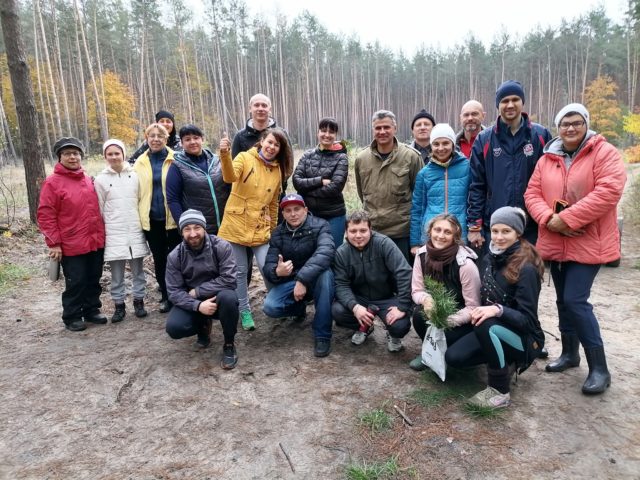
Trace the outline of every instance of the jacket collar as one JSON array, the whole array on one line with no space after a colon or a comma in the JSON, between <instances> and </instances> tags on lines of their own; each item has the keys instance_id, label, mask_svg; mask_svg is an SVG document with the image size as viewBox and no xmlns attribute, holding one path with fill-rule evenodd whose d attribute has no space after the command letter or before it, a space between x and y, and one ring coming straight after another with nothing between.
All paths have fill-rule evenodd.
<instances>
[{"instance_id":1,"label":"jacket collar","mask_svg":"<svg viewBox=\"0 0 640 480\"><path fill-rule=\"evenodd\" d=\"M66 176L78 180L84 178L85 174L83 166L76 170L72 170L65 167L59 162L54 166L54 173L60 175Z\"/></svg>"}]
</instances>

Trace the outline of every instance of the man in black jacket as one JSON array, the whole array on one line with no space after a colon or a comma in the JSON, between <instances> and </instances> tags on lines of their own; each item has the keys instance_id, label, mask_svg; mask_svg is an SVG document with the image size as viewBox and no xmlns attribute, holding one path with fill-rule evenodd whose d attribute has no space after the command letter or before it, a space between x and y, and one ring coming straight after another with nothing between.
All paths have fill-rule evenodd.
<instances>
[{"instance_id":1,"label":"man in black jacket","mask_svg":"<svg viewBox=\"0 0 640 480\"><path fill-rule=\"evenodd\" d=\"M265 277L275 285L269 292L264 303L263 312L270 317L294 316L299 322L305 319L306 300L314 298L315 314L312 326L315 339L314 354L318 357L324 357L330 354L332 328L331 305L334 294L334 278L330 266L336 251L328 221L309 215L303 197L297 194L288 194L282 200L280 205L285 221L279 224L272 234L264 268Z\"/></svg>"},{"instance_id":2,"label":"man in black jacket","mask_svg":"<svg viewBox=\"0 0 640 480\"><path fill-rule=\"evenodd\" d=\"M203 349L211 344L210 336L212 319L217 318L221 321L224 338L223 353L221 365L223 369L233 369L238 361L234 342L239 315L238 300L235 292L236 286L237 267L231 246L227 241L205 232L206 220L200 211L189 209L180 215L179 227L184 240L167 256L166 282L169 299L173 305L167 320L166 330L170 337L176 339L197 335L197 345Z\"/></svg>"},{"instance_id":3,"label":"man in black jacket","mask_svg":"<svg viewBox=\"0 0 640 480\"><path fill-rule=\"evenodd\" d=\"M351 340L354 345L361 345L373 331L376 315L384 323L388 332L388 351L397 352L403 349L401 339L409 332L412 306L411 293L411 280L412 270L401 251L391 239L386 236L371 230L371 225L367 212L357 211L349 215L346 222L346 233L347 241L337 249L333 268L336 286L335 294L336 299L332 307L332 313L337 325L356 330Z\"/></svg>"}]
</instances>

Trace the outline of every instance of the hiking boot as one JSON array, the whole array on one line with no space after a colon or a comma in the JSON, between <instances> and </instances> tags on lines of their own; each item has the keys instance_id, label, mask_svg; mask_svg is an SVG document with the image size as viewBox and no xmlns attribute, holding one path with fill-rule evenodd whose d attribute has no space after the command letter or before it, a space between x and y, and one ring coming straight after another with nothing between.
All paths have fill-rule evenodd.
<instances>
[{"instance_id":1,"label":"hiking boot","mask_svg":"<svg viewBox=\"0 0 640 480\"><path fill-rule=\"evenodd\" d=\"M116 303L115 306L115 310L111 318L111 323L116 323L120 322L125 318L126 312L126 308L124 303Z\"/></svg>"},{"instance_id":2,"label":"hiking boot","mask_svg":"<svg viewBox=\"0 0 640 480\"><path fill-rule=\"evenodd\" d=\"M197 339L195 343L196 347L202 349L206 348L210 345L211 341L210 337L212 326L212 318L207 318L202 321L202 325L198 328Z\"/></svg>"},{"instance_id":3,"label":"hiking boot","mask_svg":"<svg viewBox=\"0 0 640 480\"><path fill-rule=\"evenodd\" d=\"M223 354L221 362L221 368L228 370L232 369L236 366L238 359L237 353L235 347L233 343L225 343L223 346Z\"/></svg>"},{"instance_id":4,"label":"hiking boot","mask_svg":"<svg viewBox=\"0 0 640 480\"><path fill-rule=\"evenodd\" d=\"M545 370L548 372L561 372L571 368L578 367L580 364L580 360L579 349L580 343L577 335L573 334L561 334L562 352L558 359L546 365Z\"/></svg>"},{"instance_id":5,"label":"hiking boot","mask_svg":"<svg viewBox=\"0 0 640 480\"><path fill-rule=\"evenodd\" d=\"M583 394L597 394L602 393L610 386L611 380L611 376L608 369L603 345L598 347L586 348L584 350L589 368L588 376L583 385L582 390Z\"/></svg>"},{"instance_id":6,"label":"hiking boot","mask_svg":"<svg viewBox=\"0 0 640 480\"><path fill-rule=\"evenodd\" d=\"M326 338L316 338L314 342L314 353L315 357L325 357L329 355L331 351L331 340Z\"/></svg>"},{"instance_id":7,"label":"hiking boot","mask_svg":"<svg viewBox=\"0 0 640 480\"><path fill-rule=\"evenodd\" d=\"M170 311L173 305L172 304L167 298L162 298L160 302L159 312L162 313L166 313Z\"/></svg>"},{"instance_id":8,"label":"hiking boot","mask_svg":"<svg viewBox=\"0 0 640 480\"><path fill-rule=\"evenodd\" d=\"M144 301L141 297L140 299L135 299L133 300L134 312L135 316L139 318L146 317L148 313L145 308L144 305Z\"/></svg>"},{"instance_id":9,"label":"hiking boot","mask_svg":"<svg viewBox=\"0 0 640 480\"><path fill-rule=\"evenodd\" d=\"M241 324L243 329L247 331L251 331L255 330L255 324L252 315L250 311L241 311L240 314Z\"/></svg>"},{"instance_id":10,"label":"hiking boot","mask_svg":"<svg viewBox=\"0 0 640 480\"><path fill-rule=\"evenodd\" d=\"M537 358L544 359L545 359L549 357L548 349L547 351L546 347L543 347L540 351Z\"/></svg>"},{"instance_id":11,"label":"hiking boot","mask_svg":"<svg viewBox=\"0 0 640 480\"><path fill-rule=\"evenodd\" d=\"M73 319L75 320L65 321L65 328L70 331L82 331L86 329L87 327L85 323L82 319Z\"/></svg>"},{"instance_id":12,"label":"hiking boot","mask_svg":"<svg viewBox=\"0 0 640 480\"><path fill-rule=\"evenodd\" d=\"M361 345L365 342L368 337L368 336L372 334L374 330L374 326L372 323L369 328L365 331L359 330L354 333L351 338L351 340L352 344L357 345Z\"/></svg>"},{"instance_id":13,"label":"hiking boot","mask_svg":"<svg viewBox=\"0 0 640 480\"><path fill-rule=\"evenodd\" d=\"M469 399L467 401L468 404L479 407L490 408L503 408L509 406L510 402L510 393L503 394L491 387L488 387L484 390L479 392Z\"/></svg>"},{"instance_id":14,"label":"hiking boot","mask_svg":"<svg viewBox=\"0 0 640 480\"><path fill-rule=\"evenodd\" d=\"M402 340L401 338L392 337L391 335L387 334L387 347L389 352L394 353L400 352L403 349Z\"/></svg>"},{"instance_id":15,"label":"hiking boot","mask_svg":"<svg viewBox=\"0 0 640 480\"><path fill-rule=\"evenodd\" d=\"M87 322L94 324L106 324L108 320L107 317L98 310L94 310L88 314L84 315L84 319L86 323Z\"/></svg>"},{"instance_id":16,"label":"hiking boot","mask_svg":"<svg viewBox=\"0 0 640 480\"><path fill-rule=\"evenodd\" d=\"M410 368L415 371L423 371L427 369L427 367L422 361L422 357L423 356L419 355L410 362L409 365Z\"/></svg>"}]
</instances>

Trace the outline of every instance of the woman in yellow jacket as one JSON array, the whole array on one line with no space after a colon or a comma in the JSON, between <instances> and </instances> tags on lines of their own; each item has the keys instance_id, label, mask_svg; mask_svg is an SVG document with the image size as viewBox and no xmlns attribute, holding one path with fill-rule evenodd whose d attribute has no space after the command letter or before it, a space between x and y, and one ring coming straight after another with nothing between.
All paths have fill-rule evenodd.
<instances>
[{"instance_id":1,"label":"woman in yellow jacket","mask_svg":"<svg viewBox=\"0 0 640 480\"><path fill-rule=\"evenodd\" d=\"M248 151L239 153L232 162L229 153L221 151L221 158L223 181L232 184L230 196L227 202L221 226L217 235L231 243L238 267L237 290L242 327L246 330L253 330L255 326L250 309L247 287L247 270L251 252L254 256L262 273L271 235L277 224L278 214L278 202L284 181L291 174L293 165L293 154L286 135L282 129L272 128L263 132L258 143Z\"/></svg>"},{"instance_id":2,"label":"woman in yellow jacket","mask_svg":"<svg viewBox=\"0 0 640 480\"><path fill-rule=\"evenodd\" d=\"M160 312L164 313L169 311L171 307L167 294L165 279L167 257L169 253L181 240L177 227L172 217L166 201L166 176L174 157L174 151L167 147L168 132L162 125L155 123L148 126L145 131L145 138L149 147L137 160L134 167L139 179L139 210L142 227L154 259L155 275L162 294Z\"/></svg>"}]
</instances>

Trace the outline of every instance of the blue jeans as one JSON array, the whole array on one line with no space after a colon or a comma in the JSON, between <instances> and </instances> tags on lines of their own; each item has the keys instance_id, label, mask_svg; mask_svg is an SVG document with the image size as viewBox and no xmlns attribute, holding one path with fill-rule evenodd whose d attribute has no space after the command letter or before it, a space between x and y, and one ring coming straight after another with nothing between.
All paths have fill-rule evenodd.
<instances>
[{"instance_id":1,"label":"blue jeans","mask_svg":"<svg viewBox=\"0 0 640 480\"><path fill-rule=\"evenodd\" d=\"M345 225L346 215L340 215L342 216L330 217L318 217L322 218L328 222L330 227L336 250L344 242L345 230Z\"/></svg>"},{"instance_id":2,"label":"blue jeans","mask_svg":"<svg viewBox=\"0 0 640 480\"><path fill-rule=\"evenodd\" d=\"M560 332L566 334L576 334L584 348L599 347L603 345L598 322L593 312L593 307L588 301L592 285L601 265L591 265L572 262L551 262L551 271L557 296L556 302L558 310Z\"/></svg>"},{"instance_id":3,"label":"blue jeans","mask_svg":"<svg viewBox=\"0 0 640 480\"><path fill-rule=\"evenodd\" d=\"M332 326L331 305L333 300L335 287L334 278L332 270L328 269L319 276L313 288L313 292L308 292L303 301L295 301L293 294L296 280L276 285L269 291L263 305L263 311L268 317L277 318L287 316L300 316L304 314L306 307L306 299L312 296L314 300L315 312L312 328L315 338L331 339L332 333Z\"/></svg>"}]
</instances>

